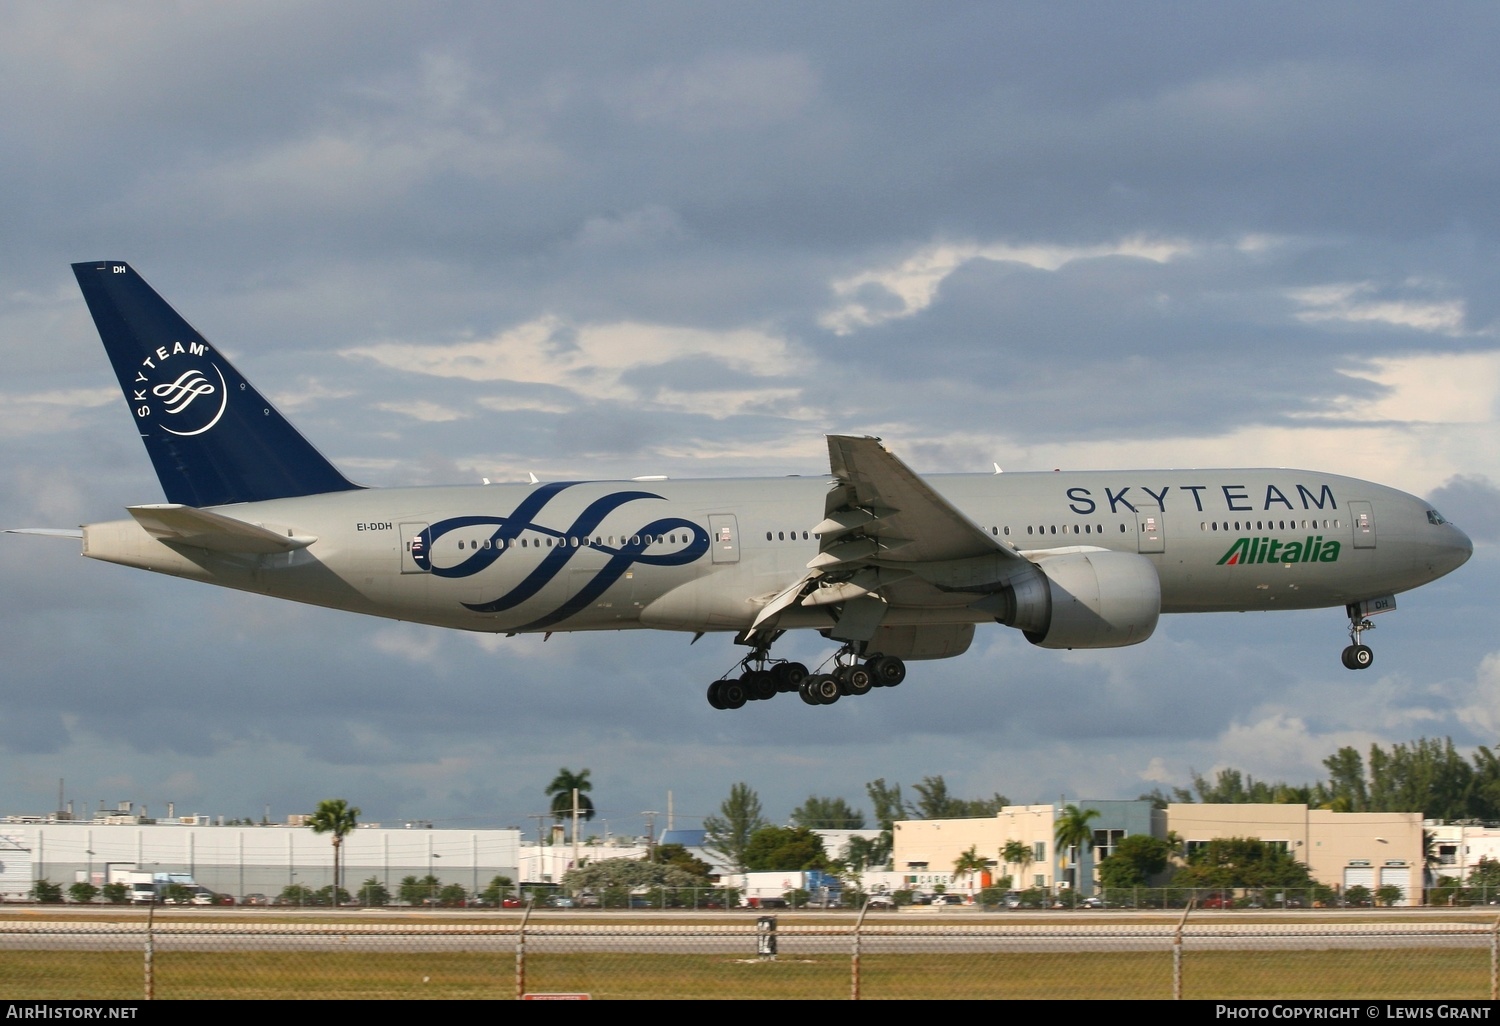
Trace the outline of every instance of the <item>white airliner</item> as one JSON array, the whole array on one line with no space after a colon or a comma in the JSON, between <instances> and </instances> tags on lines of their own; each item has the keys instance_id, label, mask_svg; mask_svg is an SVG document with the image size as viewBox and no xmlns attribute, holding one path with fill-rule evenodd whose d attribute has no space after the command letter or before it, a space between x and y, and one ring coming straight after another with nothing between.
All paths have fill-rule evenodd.
<instances>
[{"instance_id":1,"label":"white airliner","mask_svg":"<svg viewBox=\"0 0 1500 1026\"><path fill-rule=\"evenodd\" d=\"M351 484L218 352L125 263L102 260L73 268L169 502L126 507L131 519L84 526L80 531L23 530L80 538L85 556L199 581L344 610L473 631L506 633L650 628L691 633L727 632L748 649L739 676L712 682L707 699L719 709L796 690L812 706L902 682L906 660L956 657L970 646L977 623L1015 627L1037 646L1059 649L1129 646L1150 638L1161 613L1344 607L1349 619L1345 667L1368 668L1374 655L1360 640L1372 614L1395 609L1394 595L1444 576L1471 556L1471 540L1419 497L1350 477L1285 469L1160 470L919 476L873 437L828 436L831 477L679 481L656 479L377 489ZM816 630L839 645L828 674L770 656L774 641L794 629Z\"/></svg>"}]
</instances>

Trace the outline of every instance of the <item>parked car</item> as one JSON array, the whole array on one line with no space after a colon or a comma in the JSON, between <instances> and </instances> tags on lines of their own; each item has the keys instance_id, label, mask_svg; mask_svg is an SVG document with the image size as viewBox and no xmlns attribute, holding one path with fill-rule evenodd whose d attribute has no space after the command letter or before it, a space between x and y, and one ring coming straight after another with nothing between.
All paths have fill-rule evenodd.
<instances>
[{"instance_id":1,"label":"parked car","mask_svg":"<svg viewBox=\"0 0 1500 1026\"><path fill-rule=\"evenodd\" d=\"M866 903L866 908L873 910L892 910L898 907L893 898L887 895L874 895L869 897Z\"/></svg>"}]
</instances>

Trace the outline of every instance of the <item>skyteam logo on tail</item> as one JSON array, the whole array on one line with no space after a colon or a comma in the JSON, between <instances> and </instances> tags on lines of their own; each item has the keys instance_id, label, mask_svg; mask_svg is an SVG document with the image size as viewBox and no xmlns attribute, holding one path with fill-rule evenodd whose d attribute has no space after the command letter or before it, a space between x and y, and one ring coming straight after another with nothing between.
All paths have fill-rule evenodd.
<instances>
[{"instance_id":1,"label":"skyteam logo on tail","mask_svg":"<svg viewBox=\"0 0 1500 1026\"><path fill-rule=\"evenodd\" d=\"M1319 562L1332 563L1338 560L1341 548L1340 542L1326 540L1321 536L1308 536L1305 540L1285 542L1267 537L1243 537L1238 539L1218 561L1216 565L1240 565L1274 563L1290 564Z\"/></svg>"},{"instance_id":2,"label":"skyteam logo on tail","mask_svg":"<svg viewBox=\"0 0 1500 1026\"><path fill-rule=\"evenodd\" d=\"M209 358L210 350L206 343L195 341L179 342L157 347L141 364L131 386L132 407L138 419L152 421L164 431L180 437L189 437L206 433L218 423L227 408L228 390L222 370Z\"/></svg>"}]
</instances>

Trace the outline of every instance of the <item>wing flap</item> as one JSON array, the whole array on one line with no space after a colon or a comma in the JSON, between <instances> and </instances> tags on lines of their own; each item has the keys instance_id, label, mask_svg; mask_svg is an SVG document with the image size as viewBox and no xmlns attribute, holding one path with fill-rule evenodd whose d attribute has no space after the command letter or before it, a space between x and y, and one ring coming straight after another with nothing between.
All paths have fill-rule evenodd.
<instances>
[{"instance_id":1,"label":"wing flap","mask_svg":"<svg viewBox=\"0 0 1500 1026\"><path fill-rule=\"evenodd\" d=\"M872 540L880 551L854 559L885 564L941 562L983 556L1022 559L968 518L890 451L876 437L828 436L831 467L836 483L826 499L824 527L833 526L834 532L823 533L822 565L851 562L844 556L857 538Z\"/></svg>"},{"instance_id":2,"label":"wing flap","mask_svg":"<svg viewBox=\"0 0 1500 1026\"><path fill-rule=\"evenodd\" d=\"M221 552L245 554L268 554L288 552L305 548L317 540L315 536L295 535L290 531L279 533L261 525L249 523L181 504L152 504L127 507L127 511L149 534L163 542Z\"/></svg>"}]
</instances>

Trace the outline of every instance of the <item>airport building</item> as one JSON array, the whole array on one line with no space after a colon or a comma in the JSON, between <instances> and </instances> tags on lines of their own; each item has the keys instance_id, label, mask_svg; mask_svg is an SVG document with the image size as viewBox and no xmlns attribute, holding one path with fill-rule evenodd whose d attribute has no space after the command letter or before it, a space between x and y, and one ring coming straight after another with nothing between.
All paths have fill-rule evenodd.
<instances>
[{"instance_id":1,"label":"airport building","mask_svg":"<svg viewBox=\"0 0 1500 1026\"><path fill-rule=\"evenodd\" d=\"M65 887L80 880L102 886L114 872L129 871L186 876L210 890L238 898L259 893L273 899L291 884L315 890L333 884L332 840L303 826L207 826L207 817L186 817L170 824L37 822L0 823L0 901L25 899L35 881L45 879ZM342 841L343 887L352 893L371 876L394 894L404 877L434 875L444 884L460 884L471 893L485 888L497 874L520 880L520 831L512 829L482 830L387 829L361 826Z\"/></svg>"},{"instance_id":2,"label":"airport building","mask_svg":"<svg viewBox=\"0 0 1500 1026\"><path fill-rule=\"evenodd\" d=\"M893 869L907 878L907 885L921 889L940 883L952 887L952 867L959 856L973 847L987 860L989 878L1010 875L1016 889L1036 887L1051 891L1075 886L1084 895L1094 893L1094 867L1124 837L1131 834L1166 835L1165 817L1146 800L1091 800L1005 807L994 817L975 819L898 821L893 826ZM1080 846L1076 852L1059 850L1055 840L1057 824L1070 804L1100 812L1089 823L1094 847ZM1010 841L1020 841L1029 851L1031 861L1009 864L1002 862L1000 852Z\"/></svg>"},{"instance_id":3,"label":"airport building","mask_svg":"<svg viewBox=\"0 0 1500 1026\"><path fill-rule=\"evenodd\" d=\"M1357 884L1373 890L1389 884L1402 889L1402 904L1420 900L1423 886L1423 822L1419 813L1338 813L1297 804L1170 804L1166 810L1155 809L1148 801L1086 800L1004 808L994 818L902 821L894 824L893 867L912 888L963 885L968 881L953 878L954 862L972 847L988 861L988 878L1010 875L1017 890L1034 887L1053 892L1075 887L1083 896L1096 893L1096 866L1126 836L1143 833L1165 839L1173 831L1188 851L1215 838L1246 837L1281 844L1308 868L1313 879L1342 891ZM1094 846L1072 853L1058 850L1055 831L1069 804L1100 812L1089 822ZM1485 831L1469 846L1471 863L1500 843L1500 832ZM1030 850L1031 862L1006 864L1000 854L1009 841L1020 841Z\"/></svg>"}]
</instances>

